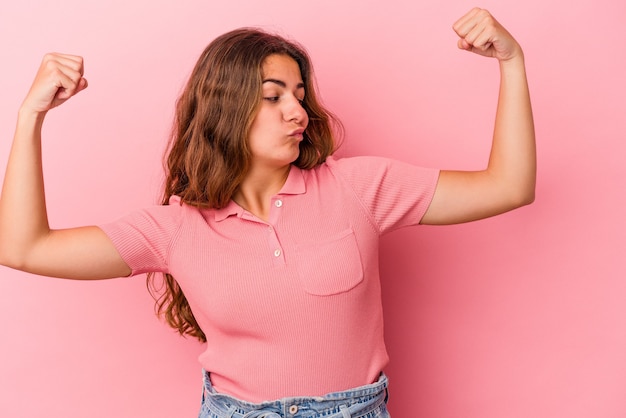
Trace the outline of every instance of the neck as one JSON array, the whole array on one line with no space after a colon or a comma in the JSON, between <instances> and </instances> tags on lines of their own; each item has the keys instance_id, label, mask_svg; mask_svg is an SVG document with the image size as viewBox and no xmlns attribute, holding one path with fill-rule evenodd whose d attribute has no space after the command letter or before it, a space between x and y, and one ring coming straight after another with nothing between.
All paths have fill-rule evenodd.
<instances>
[{"instance_id":1,"label":"neck","mask_svg":"<svg viewBox=\"0 0 626 418\"><path fill-rule=\"evenodd\" d=\"M283 168L269 171L260 172L251 170L240 185L234 195L233 200L242 207L264 221L268 221L271 204L271 198L279 192L285 183L289 174L290 169L290 165Z\"/></svg>"}]
</instances>

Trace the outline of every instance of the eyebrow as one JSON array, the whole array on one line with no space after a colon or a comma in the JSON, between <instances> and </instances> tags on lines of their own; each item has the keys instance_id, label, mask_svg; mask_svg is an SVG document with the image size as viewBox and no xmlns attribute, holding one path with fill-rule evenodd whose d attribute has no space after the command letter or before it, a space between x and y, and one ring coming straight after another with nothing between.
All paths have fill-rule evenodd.
<instances>
[{"instance_id":1,"label":"eyebrow","mask_svg":"<svg viewBox=\"0 0 626 418\"><path fill-rule=\"evenodd\" d=\"M275 79L270 79L265 79L261 82L264 84L269 82L272 83L276 84L284 88L288 87L287 86L285 82L281 80ZM297 89L304 88L305 88L305 86L304 82L299 82L296 87Z\"/></svg>"}]
</instances>

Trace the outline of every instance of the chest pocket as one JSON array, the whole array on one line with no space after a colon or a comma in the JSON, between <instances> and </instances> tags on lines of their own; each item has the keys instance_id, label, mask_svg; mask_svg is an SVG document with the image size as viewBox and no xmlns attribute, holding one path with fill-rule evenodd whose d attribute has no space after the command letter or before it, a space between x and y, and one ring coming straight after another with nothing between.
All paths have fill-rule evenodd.
<instances>
[{"instance_id":1,"label":"chest pocket","mask_svg":"<svg viewBox=\"0 0 626 418\"><path fill-rule=\"evenodd\" d=\"M363 281L363 270L360 253L355 236L352 230L346 230L341 233L320 242L309 242L296 246L298 265L298 276L304 290L309 294L321 296L326 296L345 292L353 288Z\"/></svg>"}]
</instances>

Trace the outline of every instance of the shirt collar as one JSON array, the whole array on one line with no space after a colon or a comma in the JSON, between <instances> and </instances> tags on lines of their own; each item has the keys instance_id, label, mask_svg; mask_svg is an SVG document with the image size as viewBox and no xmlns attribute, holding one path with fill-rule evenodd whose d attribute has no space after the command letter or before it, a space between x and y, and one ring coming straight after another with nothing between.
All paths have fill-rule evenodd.
<instances>
[{"instance_id":1,"label":"shirt collar","mask_svg":"<svg viewBox=\"0 0 626 418\"><path fill-rule=\"evenodd\" d=\"M240 217L243 213L243 209L231 199L226 206L220 209L216 209L214 213L215 215L215 220L218 222L222 221L227 218L231 216L236 215Z\"/></svg>"},{"instance_id":2,"label":"shirt collar","mask_svg":"<svg viewBox=\"0 0 626 418\"><path fill-rule=\"evenodd\" d=\"M306 187L303 170L297 167L292 165L286 182L278 193L278 195L294 195L306 193ZM230 200L228 204L223 208L215 210L215 220L218 222L222 221L231 216L237 216L241 218L245 210L232 200Z\"/></svg>"},{"instance_id":3,"label":"shirt collar","mask_svg":"<svg viewBox=\"0 0 626 418\"><path fill-rule=\"evenodd\" d=\"M306 186L303 171L299 168L292 165L287 179L285 183L281 189L278 194L286 194L290 195L303 194L306 192Z\"/></svg>"}]
</instances>

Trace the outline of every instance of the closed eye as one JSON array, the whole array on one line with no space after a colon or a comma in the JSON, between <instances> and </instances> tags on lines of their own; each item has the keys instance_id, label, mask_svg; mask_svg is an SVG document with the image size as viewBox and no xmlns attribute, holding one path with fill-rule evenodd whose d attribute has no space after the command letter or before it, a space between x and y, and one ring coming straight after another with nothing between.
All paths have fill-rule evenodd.
<instances>
[{"instance_id":1,"label":"closed eye","mask_svg":"<svg viewBox=\"0 0 626 418\"><path fill-rule=\"evenodd\" d=\"M280 99L280 97L278 96L269 96L267 97L263 97L263 100L267 101L271 103L277 103ZM304 107L305 101L304 99L297 99L297 100L300 105L300 106Z\"/></svg>"}]
</instances>

